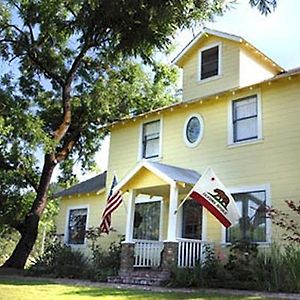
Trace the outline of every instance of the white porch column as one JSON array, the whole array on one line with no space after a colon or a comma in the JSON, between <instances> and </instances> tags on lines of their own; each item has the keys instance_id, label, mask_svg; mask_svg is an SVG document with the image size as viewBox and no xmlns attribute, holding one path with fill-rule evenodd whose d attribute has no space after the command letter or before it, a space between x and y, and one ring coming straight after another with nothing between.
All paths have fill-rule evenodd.
<instances>
[{"instance_id":1,"label":"white porch column","mask_svg":"<svg viewBox=\"0 0 300 300\"><path fill-rule=\"evenodd\" d=\"M167 239L168 242L176 242L177 232L177 214L175 214L176 209L177 211L178 203L178 188L175 182L172 184L170 186L170 190L169 209L168 228Z\"/></svg>"},{"instance_id":2,"label":"white porch column","mask_svg":"<svg viewBox=\"0 0 300 300\"><path fill-rule=\"evenodd\" d=\"M128 210L127 213L126 224L125 241L123 242L128 243L132 242L133 236L133 228L134 216L135 204L136 190L132 189L130 189L129 194Z\"/></svg>"}]
</instances>

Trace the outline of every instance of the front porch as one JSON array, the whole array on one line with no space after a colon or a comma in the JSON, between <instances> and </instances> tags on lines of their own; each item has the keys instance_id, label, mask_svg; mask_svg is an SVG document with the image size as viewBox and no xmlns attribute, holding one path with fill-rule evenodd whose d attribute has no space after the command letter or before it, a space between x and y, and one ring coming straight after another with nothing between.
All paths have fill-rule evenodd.
<instances>
[{"instance_id":1,"label":"front porch","mask_svg":"<svg viewBox=\"0 0 300 300\"><path fill-rule=\"evenodd\" d=\"M119 275L130 280L126 283L136 283L133 279L139 277L143 280L156 278L163 282L169 278L171 269L175 266L186 268L193 268L201 258L203 246L206 242L205 223L205 213L202 207L192 201L188 201L177 213L177 207L200 177L195 171L152 162L142 162L134 169L119 183L118 188L129 193L129 199L127 205L127 216L125 240L122 246L121 263Z\"/></svg>"}]
</instances>

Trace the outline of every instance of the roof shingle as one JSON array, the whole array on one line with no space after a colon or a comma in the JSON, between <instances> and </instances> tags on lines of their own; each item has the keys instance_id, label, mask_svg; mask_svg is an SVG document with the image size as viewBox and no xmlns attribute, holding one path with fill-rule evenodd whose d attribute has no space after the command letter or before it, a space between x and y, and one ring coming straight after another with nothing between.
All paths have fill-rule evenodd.
<instances>
[{"instance_id":1,"label":"roof shingle","mask_svg":"<svg viewBox=\"0 0 300 300\"><path fill-rule=\"evenodd\" d=\"M105 170L105 172L90 179L75 185L67 189L66 189L54 194L53 197L58 198L56 197L68 196L76 194L81 194L97 192L106 187L106 181L107 173Z\"/></svg>"}]
</instances>

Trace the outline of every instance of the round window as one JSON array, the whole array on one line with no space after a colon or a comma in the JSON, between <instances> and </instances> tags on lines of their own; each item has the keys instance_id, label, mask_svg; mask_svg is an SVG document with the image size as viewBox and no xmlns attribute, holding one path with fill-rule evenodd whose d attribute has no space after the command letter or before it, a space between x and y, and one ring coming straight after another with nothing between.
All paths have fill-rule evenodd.
<instances>
[{"instance_id":1,"label":"round window","mask_svg":"<svg viewBox=\"0 0 300 300\"><path fill-rule=\"evenodd\" d=\"M201 116L199 115L193 114L195 115L190 116L187 120L184 127L184 139L186 144L191 147L194 147L199 144L203 134L203 120Z\"/></svg>"}]
</instances>

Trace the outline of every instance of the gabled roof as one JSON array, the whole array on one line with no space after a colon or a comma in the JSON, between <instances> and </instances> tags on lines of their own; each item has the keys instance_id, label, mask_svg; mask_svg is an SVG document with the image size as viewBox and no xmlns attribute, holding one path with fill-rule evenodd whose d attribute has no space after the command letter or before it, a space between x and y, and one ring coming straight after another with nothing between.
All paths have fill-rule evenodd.
<instances>
[{"instance_id":1,"label":"gabled roof","mask_svg":"<svg viewBox=\"0 0 300 300\"><path fill-rule=\"evenodd\" d=\"M173 60L172 62L180 67L182 67L182 63L184 59L204 37L206 37L209 35L218 36L216 37L222 38L236 42L243 43L250 49L248 50L252 50L255 55L257 55L261 56L275 68L280 72L284 72L284 69L254 46L240 36L235 35L220 31L207 28L203 28L203 31L197 34L187 45Z\"/></svg>"},{"instance_id":2,"label":"gabled roof","mask_svg":"<svg viewBox=\"0 0 300 300\"><path fill-rule=\"evenodd\" d=\"M95 193L100 191L104 189L106 184L106 181L107 173L105 170L105 172L90 179L75 185L67 189L61 191L53 195L53 197L57 198L58 197L69 196L77 194Z\"/></svg>"},{"instance_id":3,"label":"gabled roof","mask_svg":"<svg viewBox=\"0 0 300 300\"><path fill-rule=\"evenodd\" d=\"M173 184L179 182L189 184L194 184L197 182L201 175L197 172L193 170L160 163L143 160L137 164L135 168L134 168L128 173L126 177L121 180L115 188L116 190L121 189L143 168L145 168L163 180L168 184Z\"/></svg>"},{"instance_id":4,"label":"gabled roof","mask_svg":"<svg viewBox=\"0 0 300 300\"><path fill-rule=\"evenodd\" d=\"M199 173L193 170L174 166L155 162L151 162L149 161L148 163L152 168L157 170L157 171L162 173L169 177L172 180L178 182L183 182L189 184L194 184L198 181L200 177Z\"/></svg>"}]
</instances>

